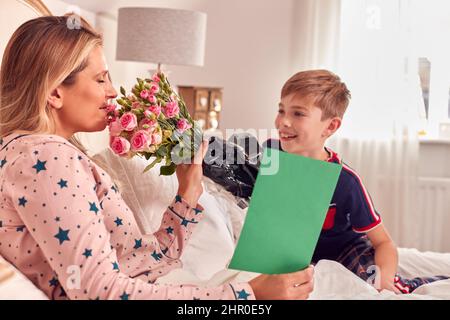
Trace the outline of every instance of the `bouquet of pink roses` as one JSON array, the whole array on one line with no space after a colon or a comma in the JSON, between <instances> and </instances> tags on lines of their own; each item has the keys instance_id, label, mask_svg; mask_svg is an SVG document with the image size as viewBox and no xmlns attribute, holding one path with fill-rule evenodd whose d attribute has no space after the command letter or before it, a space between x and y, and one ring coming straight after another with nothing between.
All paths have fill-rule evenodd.
<instances>
[{"instance_id":1,"label":"bouquet of pink roses","mask_svg":"<svg viewBox=\"0 0 450 320\"><path fill-rule=\"evenodd\" d=\"M108 122L110 134L110 147L116 155L130 158L136 155L149 159L154 158L152 162L146 167L145 172L164 160L164 164L160 169L160 175L170 175L175 172L177 164L189 162L199 147L202 141L202 131L194 122L188 112L184 101L172 88L166 77L163 73L157 73L150 79L137 79L137 83L128 95L125 89L121 87L122 97L116 100L120 107L113 105L108 106Z\"/></svg>"}]
</instances>

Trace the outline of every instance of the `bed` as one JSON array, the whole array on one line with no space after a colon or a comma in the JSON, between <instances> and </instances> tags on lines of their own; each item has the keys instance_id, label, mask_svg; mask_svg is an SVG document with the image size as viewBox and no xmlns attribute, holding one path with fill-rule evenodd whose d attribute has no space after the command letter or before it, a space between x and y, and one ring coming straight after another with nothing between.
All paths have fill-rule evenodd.
<instances>
[{"instance_id":1,"label":"bed","mask_svg":"<svg viewBox=\"0 0 450 320\"><path fill-rule=\"evenodd\" d=\"M182 257L183 268L174 271L159 279L158 283L192 283L200 285L213 286L233 279L247 281L257 275L252 273L229 270L226 267L233 253L234 247L245 218L246 211L238 206L235 198L209 179L204 178L205 191L200 200L205 209L205 218L198 226ZM177 190L177 182L175 177L159 177L156 169L142 174L146 164L144 160L137 158L126 160L118 158L107 149L96 155L112 170L117 173L124 199L132 209L143 232L154 232L160 224L162 214ZM450 299L450 280L438 282L421 287L413 295L397 296L389 292L380 293L338 264L331 261L320 261L315 270L315 289L310 299ZM426 252L403 248L399 250L401 274L407 277L443 274L450 275L450 254ZM0 53L12 33L22 22L37 16L50 13L40 0L23 1L7 0L1 2L0 20L3 31L0 40ZM18 271L0 257L0 299L21 299L46 300L46 296ZM94 143L89 146L91 150L101 150L97 147L104 144ZM89 134L79 138L84 142L91 142Z\"/></svg>"},{"instance_id":2,"label":"bed","mask_svg":"<svg viewBox=\"0 0 450 320\"><path fill-rule=\"evenodd\" d=\"M233 253L234 247L245 218L246 210L237 206L237 199L211 180L204 178L205 191L200 200L205 209L205 218L199 224L182 256L183 267L173 271L167 275L158 279L157 283L190 283L207 286L213 286L232 280L247 281L258 275L253 273L236 271L227 269L227 265ZM165 208L176 193L177 187L176 177L163 177L158 175L158 169L142 174L147 162L137 157L130 160L118 158L107 149L95 156L110 168L115 171L125 200L133 211L143 231L151 232L157 229ZM423 286L410 295L396 295L388 291L379 292L339 264L332 261L322 260L315 266L315 290L309 299L386 299L390 300L403 299L413 300L432 299L450 299L450 280L441 281ZM450 275L450 253L419 252L415 249L399 248L399 272L406 277L437 275ZM2 269L14 270L14 274L0 283L0 299L47 299L44 295L16 270L10 266Z\"/></svg>"}]
</instances>

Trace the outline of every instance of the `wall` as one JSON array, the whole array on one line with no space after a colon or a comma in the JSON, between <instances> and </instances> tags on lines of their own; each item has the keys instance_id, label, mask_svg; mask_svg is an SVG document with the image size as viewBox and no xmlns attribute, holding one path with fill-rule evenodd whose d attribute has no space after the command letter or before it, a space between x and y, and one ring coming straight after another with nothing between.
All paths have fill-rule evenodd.
<instances>
[{"instance_id":1,"label":"wall","mask_svg":"<svg viewBox=\"0 0 450 320\"><path fill-rule=\"evenodd\" d=\"M39 15L32 9L23 3L13 0L6 1L2 1L1 5L0 16L0 31L1 29L0 38L0 64L3 57L3 53L5 49L7 44L15 30L23 23L28 20L33 19Z\"/></svg>"}]
</instances>

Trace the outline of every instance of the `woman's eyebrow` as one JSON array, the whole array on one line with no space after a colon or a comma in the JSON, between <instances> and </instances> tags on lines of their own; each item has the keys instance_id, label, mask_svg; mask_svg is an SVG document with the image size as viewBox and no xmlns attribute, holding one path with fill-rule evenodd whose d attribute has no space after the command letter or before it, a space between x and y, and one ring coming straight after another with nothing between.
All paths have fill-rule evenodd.
<instances>
[{"instance_id":1,"label":"woman's eyebrow","mask_svg":"<svg viewBox=\"0 0 450 320\"><path fill-rule=\"evenodd\" d=\"M101 72L96 75L96 77L100 76L100 75L104 76L107 75L110 82L112 82L112 78L110 73L109 70L105 70Z\"/></svg>"},{"instance_id":2,"label":"woman's eyebrow","mask_svg":"<svg viewBox=\"0 0 450 320\"><path fill-rule=\"evenodd\" d=\"M103 70L105 71L102 71L95 76L97 76L109 74L109 71L107 70Z\"/></svg>"}]
</instances>

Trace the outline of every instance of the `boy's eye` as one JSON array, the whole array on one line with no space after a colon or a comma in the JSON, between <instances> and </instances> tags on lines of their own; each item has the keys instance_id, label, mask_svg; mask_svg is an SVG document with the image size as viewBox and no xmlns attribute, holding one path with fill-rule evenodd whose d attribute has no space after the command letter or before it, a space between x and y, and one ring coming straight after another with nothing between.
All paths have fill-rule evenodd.
<instances>
[{"instance_id":1,"label":"boy's eye","mask_svg":"<svg viewBox=\"0 0 450 320\"><path fill-rule=\"evenodd\" d=\"M294 115L296 116L300 116L298 117L304 116L304 114L299 112L295 112Z\"/></svg>"},{"instance_id":2,"label":"boy's eye","mask_svg":"<svg viewBox=\"0 0 450 320\"><path fill-rule=\"evenodd\" d=\"M102 80L98 80L99 83L105 83L107 81Z\"/></svg>"},{"instance_id":3,"label":"boy's eye","mask_svg":"<svg viewBox=\"0 0 450 320\"><path fill-rule=\"evenodd\" d=\"M284 110L280 109L278 111L279 114L284 114Z\"/></svg>"}]
</instances>

